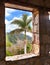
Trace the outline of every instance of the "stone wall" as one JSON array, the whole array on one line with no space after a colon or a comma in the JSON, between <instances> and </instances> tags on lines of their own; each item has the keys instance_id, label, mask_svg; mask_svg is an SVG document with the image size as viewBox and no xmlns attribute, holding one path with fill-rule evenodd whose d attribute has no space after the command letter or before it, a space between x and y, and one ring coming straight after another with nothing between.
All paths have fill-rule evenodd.
<instances>
[{"instance_id":1,"label":"stone wall","mask_svg":"<svg viewBox=\"0 0 50 65\"><path fill-rule=\"evenodd\" d=\"M44 9L40 10L38 11L40 11L39 16L40 14L39 21L39 25L40 37L40 52L41 60L43 64L44 65L50 65L50 55L49 57L50 53L49 55L50 48L49 50L50 46L50 39L49 41L50 36L49 35L48 36L49 32L48 30L50 25L49 22L49 16L48 11L47 11Z\"/></svg>"}]
</instances>

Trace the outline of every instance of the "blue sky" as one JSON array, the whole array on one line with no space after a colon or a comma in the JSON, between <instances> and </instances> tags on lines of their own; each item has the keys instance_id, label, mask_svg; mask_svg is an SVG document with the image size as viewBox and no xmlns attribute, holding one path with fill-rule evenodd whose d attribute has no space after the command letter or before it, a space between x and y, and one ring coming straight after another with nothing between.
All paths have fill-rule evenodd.
<instances>
[{"instance_id":1,"label":"blue sky","mask_svg":"<svg viewBox=\"0 0 50 65\"><path fill-rule=\"evenodd\" d=\"M23 14L27 14L29 16L27 17L32 17L32 13L31 12L19 10L15 9L5 8L5 20L6 28L6 32L10 32L12 30L16 28L18 28L18 24L17 26L15 25L10 25L11 22L15 19L21 19L21 18Z\"/></svg>"}]
</instances>

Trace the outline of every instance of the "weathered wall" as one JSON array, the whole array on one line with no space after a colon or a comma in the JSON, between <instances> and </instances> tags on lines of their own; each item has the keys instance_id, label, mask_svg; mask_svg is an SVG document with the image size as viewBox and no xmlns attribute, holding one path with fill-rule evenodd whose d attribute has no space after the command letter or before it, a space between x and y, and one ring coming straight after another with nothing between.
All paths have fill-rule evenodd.
<instances>
[{"instance_id":1,"label":"weathered wall","mask_svg":"<svg viewBox=\"0 0 50 65\"><path fill-rule=\"evenodd\" d=\"M43 65L40 63L40 59L38 57L36 58L32 58L23 60L11 62L8 62L5 64L10 65Z\"/></svg>"},{"instance_id":2,"label":"weathered wall","mask_svg":"<svg viewBox=\"0 0 50 65\"><path fill-rule=\"evenodd\" d=\"M34 6L47 7L47 8L50 8L50 0L3 0L7 2L11 2L11 3L18 3L19 4L20 3L21 5L25 5L26 4L28 6L29 4L32 4L29 6L34 5ZM22 4L21 4L22 3Z\"/></svg>"},{"instance_id":3,"label":"weathered wall","mask_svg":"<svg viewBox=\"0 0 50 65\"><path fill-rule=\"evenodd\" d=\"M39 29L40 33L40 50L41 62L45 65L50 65L50 55L49 57L50 53L49 55L50 47L50 36L48 35L49 33L49 29L48 31L50 24L49 25L50 20L49 22L49 16L48 12L44 9L40 9L42 10L38 10L40 11L39 16L40 14L39 21L39 27L40 31Z\"/></svg>"},{"instance_id":4,"label":"weathered wall","mask_svg":"<svg viewBox=\"0 0 50 65\"><path fill-rule=\"evenodd\" d=\"M0 65L5 65L5 60L4 62L5 56L5 34L4 30L5 30L4 22L5 16L4 18L5 14L4 16L5 10L4 12L5 7L4 9L4 4L0 3Z\"/></svg>"},{"instance_id":5,"label":"weathered wall","mask_svg":"<svg viewBox=\"0 0 50 65\"><path fill-rule=\"evenodd\" d=\"M28 59L17 61L11 62L7 62L3 59L5 59L5 28L4 23L5 19L4 21L5 17L4 14L5 16L5 7L3 3L0 3L0 65L50 65L50 57L48 51L49 49L50 51L50 23L48 18L48 14L47 11L43 10L45 9L39 10L40 12L39 16L40 16L39 20L40 18L39 23L40 27L39 25L40 33L40 56L39 57L35 57Z\"/></svg>"}]
</instances>

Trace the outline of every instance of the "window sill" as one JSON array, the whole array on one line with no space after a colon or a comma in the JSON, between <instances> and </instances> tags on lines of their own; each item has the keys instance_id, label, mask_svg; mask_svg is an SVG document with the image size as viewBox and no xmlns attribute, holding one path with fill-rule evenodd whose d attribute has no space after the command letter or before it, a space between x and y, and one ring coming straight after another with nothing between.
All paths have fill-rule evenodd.
<instances>
[{"instance_id":1,"label":"window sill","mask_svg":"<svg viewBox=\"0 0 50 65\"><path fill-rule=\"evenodd\" d=\"M26 54L16 55L12 56L8 56L4 59L7 61L12 61L25 59L32 57L38 56L32 53L28 53Z\"/></svg>"}]
</instances>

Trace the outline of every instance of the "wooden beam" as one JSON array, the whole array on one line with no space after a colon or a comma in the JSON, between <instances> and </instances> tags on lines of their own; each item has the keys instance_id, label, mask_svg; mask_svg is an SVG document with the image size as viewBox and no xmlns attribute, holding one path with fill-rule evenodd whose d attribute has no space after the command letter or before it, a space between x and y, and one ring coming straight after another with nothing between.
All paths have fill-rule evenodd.
<instances>
[{"instance_id":1,"label":"wooden beam","mask_svg":"<svg viewBox=\"0 0 50 65\"><path fill-rule=\"evenodd\" d=\"M30 11L33 11L34 8L28 7L23 6L14 4L6 3L5 2L5 7L13 8L18 9Z\"/></svg>"}]
</instances>

